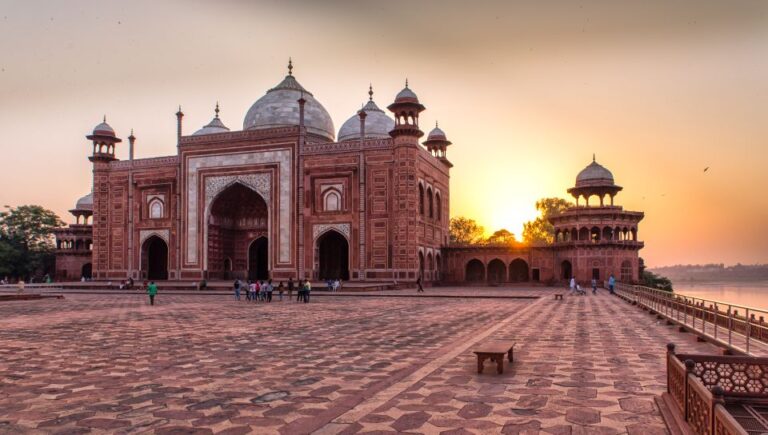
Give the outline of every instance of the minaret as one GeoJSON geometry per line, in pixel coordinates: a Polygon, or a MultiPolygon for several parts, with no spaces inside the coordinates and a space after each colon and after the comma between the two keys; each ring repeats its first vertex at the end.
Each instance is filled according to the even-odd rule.
{"type": "Polygon", "coordinates": [[[452,144],[447,138],[443,130],[439,128],[437,121],[435,127],[428,135],[427,140],[423,143],[432,154],[436,157],[444,164],[450,168],[453,166],[447,158],[446,153],[447,147],[452,144]]]}
{"type": "Polygon", "coordinates": [[[93,164],[93,238],[92,261],[92,275],[94,279],[105,278],[109,267],[107,251],[102,253],[102,249],[108,249],[109,243],[108,225],[110,210],[109,163],[116,160],[115,153],[115,145],[121,142],[120,138],[116,137],[114,129],[106,122],[106,116],[104,116],[103,122],[96,126],[90,135],[85,136],[92,142],[93,151],[89,159],[93,164]]]}
{"type": "Polygon", "coordinates": [[[414,92],[410,89],[407,80],[405,88],[398,93],[393,103],[387,107],[395,116],[395,126],[390,132],[394,145],[394,170],[393,179],[397,181],[393,188],[396,200],[391,215],[394,236],[393,245],[401,248],[392,253],[392,271],[399,276],[407,276],[407,280],[413,282],[419,277],[420,271],[418,248],[422,242],[420,234],[420,223],[417,219],[419,213],[414,213],[414,208],[418,203],[418,181],[419,177],[418,162],[423,151],[418,141],[423,134],[418,125],[419,114],[425,109],[414,92]]]}
{"type": "Polygon", "coordinates": [[[418,121],[420,112],[424,111],[425,107],[420,103],[416,94],[409,88],[407,79],[406,78],[405,88],[398,93],[393,103],[387,107],[394,114],[395,120],[395,128],[389,133],[395,140],[395,146],[407,143],[418,147],[418,139],[424,134],[419,128],[418,121]]]}

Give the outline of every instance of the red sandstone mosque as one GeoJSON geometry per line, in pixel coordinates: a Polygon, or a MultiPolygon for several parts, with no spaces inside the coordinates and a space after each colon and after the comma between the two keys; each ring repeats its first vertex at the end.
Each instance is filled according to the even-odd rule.
{"type": "Polygon", "coordinates": [[[644,214],[613,205],[619,190],[610,171],[594,161],[577,175],[576,186],[567,191],[576,199],[576,206],[551,219],[555,229],[555,244],[538,246],[458,246],[449,244],[449,162],[445,152],[451,143],[437,125],[422,143],[419,115],[425,108],[407,83],[384,112],[374,101],[371,88],[367,103],[343,124],[336,135],[332,119],[321,103],[294,78],[290,62],[287,76],[254,103],[245,116],[242,131],[231,131],[220,118],[218,104],[212,121],[190,135],[183,135],[181,108],[177,115],[177,154],[165,157],[133,159],[135,136],[128,136],[129,160],[119,161],[114,152],[122,141],[104,119],[87,137],[92,143],[93,191],[79,200],[72,211],[76,223],[56,231],[58,280],[78,280],[84,277],[99,280],[145,279],[162,280],[274,279],[278,280],[339,278],[354,281],[404,281],[481,282],[557,281],[575,276],[577,280],[606,279],[611,274],[624,283],[638,280],[639,270],[637,227],[644,214]],[[588,203],[597,196],[599,205],[588,203]]]}

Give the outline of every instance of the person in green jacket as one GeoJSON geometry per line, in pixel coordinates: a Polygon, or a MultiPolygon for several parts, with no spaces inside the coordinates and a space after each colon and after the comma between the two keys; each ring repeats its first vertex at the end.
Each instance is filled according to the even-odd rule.
{"type": "Polygon", "coordinates": [[[150,305],[154,305],[154,299],[157,294],[158,290],[158,288],[155,282],[151,281],[149,285],[147,287],[147,292],[149,296],[150,304],[150,305]]]}

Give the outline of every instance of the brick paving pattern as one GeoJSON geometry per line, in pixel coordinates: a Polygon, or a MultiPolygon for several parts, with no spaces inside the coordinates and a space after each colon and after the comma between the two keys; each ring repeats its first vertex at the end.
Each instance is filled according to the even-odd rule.
{"type": "Polygon", "coordinates": [[[664,426],[652,398],[665,389],[664,344],[674,340],[680,352],[716,352],[715,348],[660,322],[643,311],[603,294],[598,297],[567,297],[562,303],[551,300],[551,290],[525,290],[526,294],[544,295],[540,300],[336,297],[316,298],[309,304],[283,303],[261,304],[237,303],[225,296],[159,295],[159,305],[150,308],[142,296],[66,295],[67,299],[0,303],[0,433],[28,432],[49,433],[412,433],[664,433],[664,426]],[[489,362],[484,373],[478,376],[472,346],[496,338],[516,339],[515,362],[499,376],[489,362]]]}

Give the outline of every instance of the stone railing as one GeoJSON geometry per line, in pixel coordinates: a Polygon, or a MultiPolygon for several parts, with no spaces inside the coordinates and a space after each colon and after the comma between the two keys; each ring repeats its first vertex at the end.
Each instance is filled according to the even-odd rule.
{"type": "Polygon", "coordinates": [[[708,434],[726,435],[731,434],[748,435],[746,431],[726,408],[726,403],[732,403],[768,400],[768,358],[760,358],[745,356],[731,356],[675,354],[675,345],[670,343],[667,347],[667,393],[672,403],[672,412],[676,412],[695,434],[708,434]]]}
{"type": "Polygon", "coordinates": [[[694,297],[642,286],[619,283],[615,284],[615,292],[625,300],[643,307],[672,321],[697,332],[738,351],[757,356],[765,356],[768,352],[768,311],[750,307],[694,297]]]}

